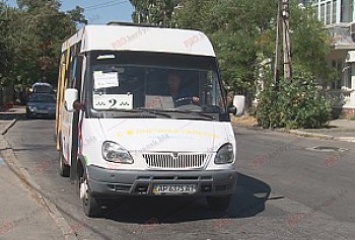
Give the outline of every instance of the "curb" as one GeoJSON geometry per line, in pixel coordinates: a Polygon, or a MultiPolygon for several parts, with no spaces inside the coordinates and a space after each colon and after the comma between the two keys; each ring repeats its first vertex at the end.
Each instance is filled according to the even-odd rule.
{"type": "Polygon", "coordinates": [[[283,130],[283,132],[289,133],[295,135],[304,137],[315,138],[327,140],[335,140],[335,137],[329,135],[313,133],[306,132],[298,130],[283,130]]]}
{"type": "Polygon", "coordinates": [[[344,142],[355,142],[355,137],[335,137],[330,135],[313,133],[306,132],[298,130],[284,130],[284,132],[294,135],[301,136],[301,137],[314,138],[326,140],[330,140],[344,142]]]}
{"type": "Polygon", "coordinates": [[[334,140],[345,142],[350,142],[354,143],[355,141],[355,137],[336,137],[338,138],[334,138],[334,140]]]}
{"type": "MultiPolygon", "coordinates": [[[[61,230],[66,240],[78,240],[77,236],[57,208],[55,204],[41,194],[41,189],[39,185],[35,183],[35,182],[32,178],[27,170],[21,164],[17,159],[11,147],[3,136],[0,136],[3,139],[6,146],[6,151],[9,154],[3,154],[7,156],[3,158],[4,160],[12,170],[20,179],[23,183],[29,187],[31,192],[35,195],[34,197],[42,204],[59,229],[61,230]],[[8,162],[8,158],[11,158],[12,162],[8,162]]],[[[13,119],[9,124],[8,123],[2,132],[2,135],[5,135],[10,128],[16,123],[17,119],[13,119]]]]}
{"type": "Polygon", "coordinates": [[[5,135],[12,126],[16,123],[17,119],[14,119],[10,121],[11,122],[7,124],[1,131],[1,135],[5,135]]]}
{"type": "Polygon", "coordinates": [[[355,141],[355,137],[335,137],[330,135],[314,133],[307,132],[299,130],[279,129],[275,129],[271,130],[267,129],[263,129],[259,127],[251,126],[253,127],[248,126],[238,125],[233,125],[233,127],[240,127],[251,130],[268,130],[274,132],[285,133],[298,136],[301,137],[309,138],[313,138],[325,140],[330,140],[344,142],[349,142],[354,143],[355,141]]]}

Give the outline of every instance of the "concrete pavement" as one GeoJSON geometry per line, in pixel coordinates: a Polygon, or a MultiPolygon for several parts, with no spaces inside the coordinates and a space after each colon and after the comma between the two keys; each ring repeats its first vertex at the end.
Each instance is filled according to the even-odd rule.
{"type": "MultiPolygon", "coordinates": [[[[54,203],[50,202],[40,194],[41,190],[39,186],[32,180],[31,175],[21,164],[15,156],[11,148],[6,141],[3,135],[7,132],[8,128],[15,124],[17,118],[24,118],[24,107],[16,107],[4,112],[0,112],[0,155],[1,153],[0,163],[0,239],[27,239],[43,240],[54,239],[78,239],[71,228],[57,209],[54,203]]],[[[337,140],[342,141],[355,141],[355,121],[345,120],[337,120],[329,122],[329,127],[322,129],[310,129],[294,130],[286,131],[289,133],[307,137],[313,137],[337,140]]],[[[236,126],[247,126],[234,121],[232,122],[236,126]]]]}
{"type": "Polygon", "coordinates": [[[0,239],[5,240],[11,240],[24,239],[29,240],[70,239],[77,239],[71,228],[57,209],[55,205],[46,199],[40,194],[41,190],[39,186],[32,180],[31,175],[26,169],[22,167],[20,163],[15,156],[11,148],[6,141],[4,135],[11,126],[15,123],[18,118],[24,117],[24,107],[10,109],[5,112],[0,112],[0,129],[1,133],[0,138],[0,226],[0,239]]]}

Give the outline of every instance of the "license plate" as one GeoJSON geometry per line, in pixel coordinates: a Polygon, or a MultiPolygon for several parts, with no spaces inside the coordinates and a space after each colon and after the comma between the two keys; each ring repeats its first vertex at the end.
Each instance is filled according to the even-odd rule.
{"type": "Polygon", "coordinates": [[[39,113],[48,113],[48,110],[45,108],[38,108],[37,111],[39,113]]]}
{"type": "Polygon", "coordinates": [[[197,188],[196,184],[156,184],[155,186],[154,184],[153,192],[155,195],[168,194],[192,194],[196,193],[197,189],[197,188]]]}
{"type": "Polygon", "coordinates": [[[48,111],[46,110],[38,110],[37,113],[42,114],[48,114],[48,111]]]}

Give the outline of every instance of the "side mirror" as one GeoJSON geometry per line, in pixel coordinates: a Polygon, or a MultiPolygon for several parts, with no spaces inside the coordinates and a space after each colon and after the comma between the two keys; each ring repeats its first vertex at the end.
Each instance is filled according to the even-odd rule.
{"type": "Polygon", "coordinates": [[[233,106],[229,106],[228,108],[228,112],[231,114],[236,115],[237,113],[237,108],[236,107],[232,105],[233,106]]]}
{"type": "Polygon", "coordinates": [[[235,111],[234,112],[230,112],[232,113],[236,116],[242,116],[244,112],[245,108],[245,96],[243,95],[234,95],[233,102],[233,106],[235,109],[235,111]]]}
{"type": "Polygon", "coordinates": [[[71,112],[75,110],[74,108],[74,104],[78,99],[78,90],[76,89],[70,88],[65,90],[64,99],[64,103],[66,110],[71,112]]]}

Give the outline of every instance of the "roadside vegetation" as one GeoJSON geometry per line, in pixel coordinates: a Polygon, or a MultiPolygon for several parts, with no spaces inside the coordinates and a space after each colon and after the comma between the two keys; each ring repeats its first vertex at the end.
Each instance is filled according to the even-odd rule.
{"type": "Polygon", "coordinates": [[[273,85],[267,88],[260,93],[258,105],[254,110],[253,114],[256,118],[259,125],[264,128],[286,128],[290,129],[305,128],[319,128],[324,126],[330,118],[331,106],[330,102],[320,93],[319,88],[311,76],[304,77],[300,76],[297,76],[292,79],[292,82],[288,82],[282,79],[278,85],[273,84],[273,85]]]}

